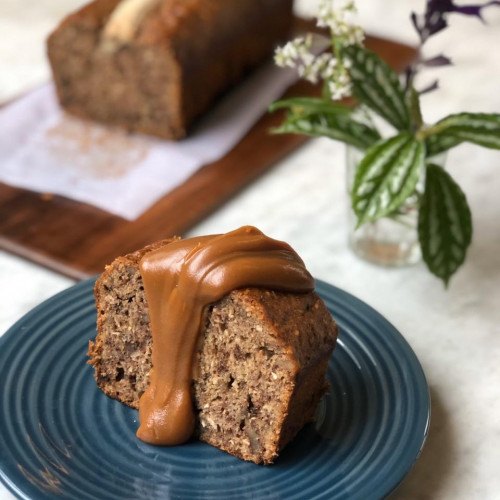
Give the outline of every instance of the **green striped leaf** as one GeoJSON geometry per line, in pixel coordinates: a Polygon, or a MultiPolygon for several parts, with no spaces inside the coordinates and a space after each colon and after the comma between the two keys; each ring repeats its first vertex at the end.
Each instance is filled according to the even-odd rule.
{"type": "Polygon", "coordinates": [[[452,136],[447,136],[443,134],[435,134],[427,137],[425,141],[427,154],[429,158],[439,154],[452,148],[461,143],[462,141],[452,136]]]}
{"type": "Polygon", "coordinates": [[[297,97],[293,98],[276,101],[269,106],[269,111],[273,112],[279,109],[289,109],[294,114],[306,115],[318,113],[333,114],[350,114],[352,109],[344,105],[329,100],[310,97],[297,97]]]}
{"type": "Polygon", "coordinates": [[[462,142],[471,142],[487,148],[500,149],[500,114],[472,113],[458,113],[460,114],[451,115],[438,122],[430,128],[431,131],[436,129],[436,133],[428,136],[426,141],[429,155],[434,155],[451,148],[462,142]]]}
{"type": "Polygon", "coordinates": [[[359,149],[364,150],[380,139],[380,135],[375,129],[354,120],[349,116],[344,115],[316,113],[318,114],[298,115],[291,115],[278,127],[271,130],[272,133],[286,133],[303,134],[315,137],[328,137],[351,145],[359,149]]]}
{"type": "Polygon", "coordinates": [[[419,211],[418,232],[423,258],[431,272],[448,284],[449,280],[465,260],[467,249],[471,242],[472,236],[472,226],[471,213],[464,193],[445,170],[438,166],[429,163],[427,169],[425,191],[419,211]]]}
{"type": "Polygon", "coordinates": [[[401,134],[392,138],[379,142],[370,148],[357,168],[352,193],[352,203],[353,209],[358,218],[358,225],[381,218],[399,208],[414,191],[418,181],[423,172],[425,159],[425,149],[422,142],[418,141],[409,134],[401,134]]]}
{"type": "Polygon", "coordinates": [[[376,54],[361,47],[353,45],[345,48],[345,54],[350,58],[352,65],[349,70],[354,94],[358,100],[365,104],[400,131],[408,131],[410,127],[410,118],[405,99],[404,91],[399,81],[398,75],[383,61],[376,54]]]}

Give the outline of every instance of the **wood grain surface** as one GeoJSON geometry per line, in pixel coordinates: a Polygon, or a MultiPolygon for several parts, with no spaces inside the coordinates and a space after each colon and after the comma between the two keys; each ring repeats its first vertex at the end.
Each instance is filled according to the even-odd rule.
{"type": "MultiPolygon", "coordinates": [[[[83,279],[99,273],[116,257],[135,250],[158,239],[182,234],[225,202],[287,155],[307,141],[308,137],[295,135],[269,135],[268,130],[281,122],[283,115],[278,113],[264,115],[238,144],[225,157],[200,169],[182,185],[172,191],[136,220],[128,221],[91,206],[62,197],[41,194],[0,184],[0,248],[21,256],[72,278],[83,279]]],[[[396,70],[401,71],[415,56],[415,50],[410,47],[379,38],[367,37],[366,46],[380,55],[396,70]]],[[[301,81],[291,86],[284,96],[305,95],[318,95],[321,89],[301,81]]],[[[297,31],[304,31],[313,27],[309,22],[297,19],[297,31]]]]}

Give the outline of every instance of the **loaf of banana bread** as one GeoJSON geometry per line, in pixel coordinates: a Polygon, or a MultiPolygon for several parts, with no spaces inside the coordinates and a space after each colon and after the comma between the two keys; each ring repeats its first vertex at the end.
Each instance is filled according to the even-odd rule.
{"type": "MultiPolygon", "coordinates": [[[[314,293],[286,293],[260,288],[246,288],[232,291],[222,299],[206,308],[198,338],[193,364],[192,389],[196,420],[195,435],[204,441],[243,459],[266,464],[274,461],[280,451],[315,414],[316,408],[327,387],[325,376],[328,362],[335,345],[338,329],[321,299],[314,293]]],[[[135,408],[139,407],[139,399],[149,385],[153,348],[149,313],[139,263],[146,254],[170,244],[170,240],[164,240],[132,254],[116,259],[95,283],[95,295],[98,314],[96,339],[89,347],[90,364],[94,366],[97,384],[105,394],[135,408]]]]}
{"type": "Polygon", "coordinates": [[[61,105],[68,111],[79,116],[168,139],[179,139],[185,136],[189,125],[212,104],[218,96],[271,54],[274,47],[288,36],[292,20],[292,0],[96,0],[64,19],[48,39],[48,55],[61,105]]]}

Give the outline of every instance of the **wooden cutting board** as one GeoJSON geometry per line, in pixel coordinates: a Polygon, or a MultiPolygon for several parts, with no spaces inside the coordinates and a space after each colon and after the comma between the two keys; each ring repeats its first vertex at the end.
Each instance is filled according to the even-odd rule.
{"type": "MultiPolygon", "coordinates": [[[[269,129],[279,124],[284,116],[280,113],[264,115],[237,145],[225,157],[200,169],[182,185],[168,194],[135,221],[128,221],[91,206],[59,196],[45,195],[0,184],[0,248],[18,255],[75,279],[83,279],[99,273],[116,257],[138,249],[151,242],[177,234],[181,235],[270,168],[280,160],[307,141],[308,137],[295,135],[269,135],[269,129]]],[[[401,71],[416,55],[415,49],[380,38],[368,37],[365,46],[381,55],[396,71],[401,71]]],[[[301,81],[289,88],[284,97],[320,95],[320,88],[301,81]]],[[[297,19],[297,32],[304,32],[314,29],[314,25],[307,21],[297,19]]]]}

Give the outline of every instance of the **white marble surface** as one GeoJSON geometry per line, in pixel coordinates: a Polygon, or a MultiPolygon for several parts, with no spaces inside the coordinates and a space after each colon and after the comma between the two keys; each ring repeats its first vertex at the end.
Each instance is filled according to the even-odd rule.
{"type": "MultiPolygon", "coordinates": [[[[460,146],[449,155],[448,169],[466,191],[473,212],[474,239],[465,265],[453,279],[448,291],[420,265],[398,270],[378,268],[356,259],[346,247],[345,204],[342,145],[320,138],[310,142],[193,230],[192,234],[222,232],[244,224],[254,224],[272,236],[286,240],[298,250],[315,276],[341,287],[361,298],[385,315],[407,338],[421,361],[431,389],[433,415],[428,441],[422,455],[405,482],[391,498],[395,500],[466,500],[475,499],[494,500],[500,498],[500,305],[500,153],[468,145],[460,146]]],[[[443,50],[454,59],[455,67],[432,72],[441,79],[441,89],[424,100],[424,112],[427,122],[460,110],[500,112],[500,8],[492,8],[485,14],[489,25],[483,26],[479,21],[456,16],[451,19],[451,28],[433,41],[432,48],[437,52],[443,50]]],[[[0,100],[6,100],[47,79],[48,71],[44,58],[43,39],[59,18],[69,9],[80,4],[80,0],[3,0],[0,4],[0,100]]],[[[5,253],[0,253],[0,334],[22,315],[44,299],[71,285],[72,281],[5,253]]],[[[424,0],[360,0],[358,4],[363,25],[375,33],[410,42],[415,40],[408,18],[409,11],[423,9],[424,0]]],[[[300,0],[298,7],[301,12],[312,12],[316,1],[300,0]]],[[[11,499],[11,495],[0,484],[0,500],[11,499]]]]}

